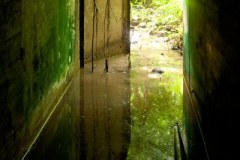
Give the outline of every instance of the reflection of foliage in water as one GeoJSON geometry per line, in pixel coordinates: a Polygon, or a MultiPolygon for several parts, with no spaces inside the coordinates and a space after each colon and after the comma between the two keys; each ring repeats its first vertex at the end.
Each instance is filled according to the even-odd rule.
{"type": "Polygon", "coordinates": [[[181,122],[182,116],[182,76],[174,73],[164,73],[164,79],[161,80],[157,79],[149,79],[139,80],[139,75],[133,70],[131,74],[131,103],[132,125],[132,137],[130,146],[128,154],[128,159],[140,159],[138,160],[147,159],[159,159],[163,160],[172,157],[174,157],[173,152],[173,135],[171,127],[176,121],[181,122]]]}

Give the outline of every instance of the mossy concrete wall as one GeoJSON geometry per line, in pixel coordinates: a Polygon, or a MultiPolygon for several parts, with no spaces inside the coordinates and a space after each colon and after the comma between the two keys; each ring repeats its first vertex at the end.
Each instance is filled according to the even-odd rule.
{"type": "Polygon", "coordinates": [[[184,77],[185,82],[184,95],[184,113],[185,143],[188,153],[189,159],[199,160],[208,159],[233,159],[238,156],[237,147],[234,147],[239,136],[237,131],[238,125],[238,110],[240,105],[239,96],[240,85],[239,84],[240,80],[239,76],[240,70],[240,47],[239,43],[240,31],[240,13],[239,15],[240,1],[196,0],[185,0],[185,15],[184,19],[185,23],[184,30],[184,77]]]}
{"type": "Polygon", "coordinates": [[[30,146],[45,121],[53,109],[52,105],[56,103],[75,70],[79,64],[79,59],[77,43],[78,38],[74,38],[78,35],[78,24],[76,18],[78,15],[78,0],[2,0],[0,4],[0,92],[0,159],[20,159],[30,146]]]}
{"type": "Polygon", "coordinates": [[[106,58],[114,55],[123,54],[129,53],[130,45],[129,41],[130,21],[130,0],[85,0],[84,25],[84,54],[85,62],[91,61],[93,53],[94,61],[102,58],[106,58]]]}

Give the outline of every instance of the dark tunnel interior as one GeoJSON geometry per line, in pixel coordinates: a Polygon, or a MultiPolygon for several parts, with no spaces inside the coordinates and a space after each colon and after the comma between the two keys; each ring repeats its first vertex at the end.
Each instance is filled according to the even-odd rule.
{"type": "MultiPolygon", "coordinates": [[[[0,160],[23,159],[81,159],[81,157],[89,157],[85,159],[99,159],[96,157],[105,157],[102,159],[126,159],[127,145],[130,139],[128,125],[131,121],[129,117],[130,82],[123,75],[128,76],[130,49],[130,0],[13,0],[0,0],[0,7],[0,156],[0,160]],[[109,58],[123,54],[123,59],[115,60],[111,68],[106,67],[109,58]],[[89,72],[97,72],[98,66],[103,61],[105,67],[97,74],[93,75],[89,72]],[[80,128],[91,124],[93,128],[83,132],[80,128]],[[90,101],[100,102],[103,108],[98,108],[90,101]],[[111,80],[116,83],[109,86],[105,84],[111,80]],[[93,120],[96,115],[100,118],[96,124],[93,120]],[[108,76],[102,74],[103,70],[109,72],[108,76]],[[59,145],[50,145],[60,141],[59,145]],[[95,146],[100,146],[104,144],[100,150],[95,146]],[[113,69],[117,76],[112,76],[113,69]],[[76,83],[80,88],[73,87],[76,83]],[[53,136],[56,131],[59,135],[53,136]],[[100,96],[96,98],[97,91],[100,96]],[[92,143],[87,144],[86,139],[92,143]],[[120,84],[125,88],[119,88],[120,84]],[[51,128],[51,134],[47,128],[51,128]],[[105,153],[102,148],[107,149],[105,153]],[[112,101],[107,101],[108,97],[112,101]],[[68,103],[64,103],[67,98],[68,103]],[[84,72],[80,69],[84,68],[84,72]],[[109,94],[105,94],[107,90],[109,94]]],[[[183,39],[183,118],[182,143],[187,160],[218,160],[235,159],[238,155],[238,108],[240,104],[239,98],[240,48],[239,42],[240,32],[240,1],[234,0],[230,1],[218,0],[184,0],[183,13],[184,32],[183,39]]]]}

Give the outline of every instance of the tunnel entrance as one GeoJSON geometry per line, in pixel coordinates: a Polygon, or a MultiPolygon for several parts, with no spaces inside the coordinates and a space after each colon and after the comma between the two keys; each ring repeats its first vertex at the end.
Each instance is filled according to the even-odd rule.
{"type": "Polygon", "coordinates": [[[128,4],[129,0],[123,1],[114,1],[106,0],[104,4],[103,1],[80,1],[79,15],[80,19],[79,26],[80,53],[79,57],[80,61],[80,70],[72,79],[64,94],[60,99],[56,109],[31,149],[26,154],[27,159],[68,159],[104,159],[108,160],[123,159],[133,160],[138,159],[174,159],[174,136],[172,126],[178,121],[181,128],[182,116],[182,56],[181,45],[182,41],[177,41],[177,36],[180,36],[174,17],[170,13],[175,12],[174,8],[177,0],[140,1],[132,1],[131,20],[131,30],[130,34],[131,42],[131,67],[129,67],[129,57],[125,44],[129,39],[127,32],[130,24],[126,23],[129,19],[128,15],[129,11],[128,4]],[[106,73],[105,62],[105,58],[102,53],[106,54],[109,59],[109,69],[106,73]],[[120,11],[118,6],[122,6],[120,11]],[[174,6],[167,6],[170,4],[174,6]]]}
{"type": "MultiPolygon", "coordinates": [[[[1,0],[0,5],[0,53],[0,70],[1,74],[0,83],[0,159],[27,159],[31,160],[60,159],[69,160],[76,159],[107,159],[173,159],[173,135],[171,126],[178,121],[181,129],[182,101],[184,96],[183,114],[184,142],[188,159],[233,159],[238,156],[235,145],[238,135],[235,128],[238,124],[239,89],[239,53],[240,48],[238,42],[240,24],[238,20],[240,16],[238,9],[240,5],[239,1],[195,0],[184,0],[184,63],[182,67],[182,44],[180,30],[173,25],[177,22],[172,13],[181,14],[181,9],[177,9],[176,5],[182,3],[177,0],[132,0],[131,35],[130,34],[130,0],[28,0],[1,0]],[[182,75],[184,75],[184,86],[182,87],[182,75]],[[131,57],[129,44],[131,36],[131,57]],[[132,62],[129,68],[129,56],[132,62]],[[182,88],[185,92],[182,97],[182,88]]],[[[174,133],[178,131],[175,124],[174,133]]]]}
{"type": "Polygon", "coordinates": [[[183,19],[182,21],[183,6],[182,1],[178,0],[131,0],[131,20],[130,24],[131,56],[131,69],[130,73],[131,91],[131,106],[130,104],[132,122],[131,129],[131,140],[128,152],[128,159],[173,159],[174,155],[173,144],[173,131],[171,126],[178,122],[182,128],[183,92],[182,79],[183,81],[183,59],[182,55],[183,33],[183,19]]]}

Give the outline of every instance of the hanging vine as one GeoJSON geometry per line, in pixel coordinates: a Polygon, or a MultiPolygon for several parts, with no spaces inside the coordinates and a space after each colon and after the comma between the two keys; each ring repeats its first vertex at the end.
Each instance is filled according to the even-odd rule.
{"type": "Polygon", "coordinates": [[[108,61],[107,55],[109,51],[109,40],[111,36],[110,31],[109,33],[110,27],[110,0],[106,0],[105,10],[104,23],[104,50],[105,66],[105,71],[107,74],[109,66],[108,61]]]}
{"type": "MultiPolygon", "coordinates": [[[[96,4],[96,0],[93,0],[93,16],[92,31],[92,48],[91,52],[92,51],[91,55],[92,57],[91,56],[92,64],[92,73],[94,69],[94,50],[97,50],[97,43],[98,27],[98,9],[96,4]],[[94,41],[95,43],[95,48],[94,45],[94,41]]],[[[95,52],[96,54],[96,51],[95,52]]]]}
{"type": "MultiPolygon", "coordinates": [[[[111,20],[110,14],[111,16],[110,0],[106,0],[105,11],[103,26],[104,34],[104,53],[105,65],[105,69],[104,69],[107,74],[109,66],[108,60],[109,46],[110,36],[111,38],[110,29],[110,18],[111,20]]],[[[98,48],[97,44],[98,34],[98,19],[99,15],[98,10],[96,3],[96,0],[93,0],[93,10],[92,27],[92,51],[91,55],[92,65],[92,73],[94,70],[94,52],[96,55],[97,51],[97,47],[98,48]]],[[[117,22],[115,15],[113,15],[116,20],[117,22]]]]}

